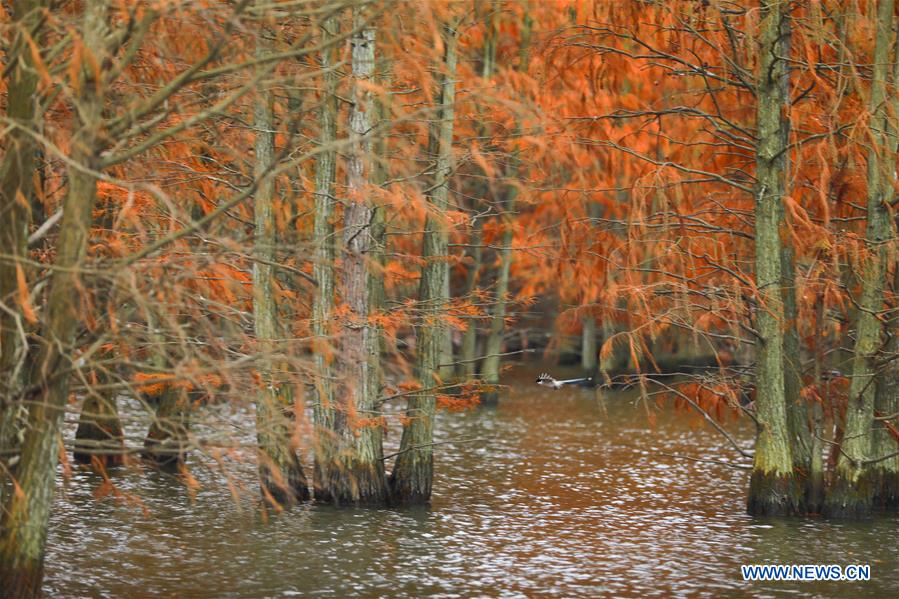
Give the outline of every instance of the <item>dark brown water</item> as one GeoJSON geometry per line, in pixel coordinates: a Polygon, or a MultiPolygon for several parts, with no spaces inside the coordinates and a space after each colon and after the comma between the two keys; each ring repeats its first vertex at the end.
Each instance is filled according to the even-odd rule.
{"type": "MultiPolygon", "coordinates": [[[[882,519],[859,523],[830,522],[818,519],[756,520],[743,515],[746,472],[719,465],[678,459],[664,454],[731,459],[734,453],[692,415],[667,409],[655,411],[657,423],[650,427],[645,406],[626,393],[609,396],[602,407],[590,390],[548,390],[533,385],[535,369],[523,368],[510,375],[511,394],[497,409],[441,415],[439,441],[466,441],[439,446],[433,505],[428,509],[390,510],[340,510],[307,506],[263,521],[254,507],[252,466],[242,466],[232,481],[197,463],[191,468],[201,487],[193,491],[164,475],[122,474],[115,480],[124,497],[95,500],[93,495],[101,481],[95,474],[75,473],[56,502],[50,535],[46,588],[50,597],[107,597],[472,596],[779,596],[783,595],[880,597],[899,596],[899,519],[882,519]],[[871,564],[872,581],[861,583],[743,583],[738,566],[750,563],[871,564]]],[[[732,424],[729,428],[748,446],[750,430],[732,424]]]]}

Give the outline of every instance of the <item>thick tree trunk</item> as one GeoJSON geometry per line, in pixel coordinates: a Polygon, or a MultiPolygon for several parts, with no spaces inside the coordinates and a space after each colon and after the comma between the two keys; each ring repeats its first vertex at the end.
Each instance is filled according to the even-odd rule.
{"type": "MultiPolygon", "coordinates": [[[[255,173],[258,183],[254,199],[255,227],[255,261],[253,267],[253,299],[254,327],[260,353],[258,368],[262,385],[255,402],[257,438],[259,449],[259,474],[262,494],[266,500],[279,506],[309,499],[309,493],[305,475],[292,441],[294,424],[292,395],[289,381],[282,380],[277,371],[273,355],[279,338],[278,311],[274,295],[274,265],[277,234],[273,208],[274,200],[274,181],[269,174],[275,163],[275,127],[273,109],[273,95],[267,87],[259,90],[254,108],[255,148],[255,173]]],[[[270,44],[265,38],[272,33],[262,28],[256,51],[258,57],[264,57],[270,44]]]]}
{"type": "Polygon", "coordinates": [[[759,336],[756,406],[758,425],[755,453],[747,506],[748,513],[755,515],[780,515],[797,513],[801,504],[801,494],[794,479],[785,394],[784,343],[785,310],[782,292],[783,278],[781,258],[782,246],[787,240],[781,205],[785,190],[788,125],[786,111],[788,104],[788,73],[786,61],[790,33],[786,6],[778,0],[761,0],[761,13],[757,100],[757,124],[758,136],[757,159],[756,250],[756,278],[758,293],[757,325],[759,336]]]}
{"type": "MultiPolygon", "coordinates": [[[[38,78],[33,56],[22,33],[27,32],[40,44],[42,28],[36,27],[47,4],[46,0],[24,0],[12,4],[13,30],[17,34],[7,54],[7,62],[11,65],[7,81],[7,119],[16,125],[5,136],[3,143],[4,156],[0,171],[0,209],[4,222],[0,229],[0,254],[6,257],[0,260],[0,301],[9,308],[17,306],[15,295],[18,288],[19,270],[26,267],[15,259],[25,255],[29,215],[28,206],[33,203],[33,183],[36,147],[34,139],[28,132],[36,130],[40,116],[36,111],[38,101],[35,94],[38,78]]],[[[0,503],[7,483],[6,472],[24,430],[21,426],[25,421],[26,409],[19,400],[24,372],[26,347],[22,336],[24,321],[3,309],[0,313],[0,503]]]]}
{"type": "MultiPolygon", "coordinates": [[[[899,418],[891,416],[899,413],[899,362],[896,358],[899,354],[899,262],[895,246],[892,253],[893,271],[893,299],[891,315],[887,322],[888,340],[886,355],[889,362],[884,365],[882,375],[878,378],[875,399],[875,413],[880,419],[875,424],[873,455],[879,460],[873,466],[874,478],[878,483],[875,493],[874,505],[892,511],[899,510],[899,456],[895,455],[899,450],[899,418]]],[[[899,113],[899,34],[894,42],[891,105],[894,117],[899,113]]],[[[888,125],[888,144],[891,152],[899,152],[899,131],[895,125],[888,125]]],[[[887,179],[890,185],[895,185],[896,172],[889,172],[887,179]]],[[[893,223],[894,233],[899,232],[899,216],[893,223]]]]}
{"type": "Polygon", "coordinates": [[[313,483],[317,500],[327,499],[327,465],[335,460],[335,409],[332,361],[333,357],[331,322],[334,304],[334,283],[335,235],[333,222],[334,208],[334,185],[336,166],[336,150],[332,147],[336,140],[337,104],[336,88],[338,79],[336,68],[336,45],[333,41],[338,33],[338,18],[332,15],[323,23],[321,41],[324,48],[320,57],[323,74],[323,96],[319,116],[319,143],[322,150],[316,161],[313,237],[315,249],[313,271],[317,284],[313,302],[312,328],[315,339],[314,353],[316,398],[313,413],[315,431],[313,483]]]}
{"type": "MultiPolygon", "coordinates": [[[[336,451],[331,454],[332,460],[327,466],[327,500],[337,504],[359,504],[380,505],[388,502],[387,484],[382,457],[380,423],[375,410],[378,389],[372,389],[373,374],[370,369],[379,367],[376,357],[381,344],[369,321],[371,310],[371,265],[373,205],[365,188],[370,174],[372,93],[366,87],[373,74],[375,61],[375,30],[365,26],[352,37],[352,71],[355,82],[350,120],[350,126],[354,141],[347,160],[348,197],[344,215],[344,250],[342,295],[349,309],[341,335],[342,381],[336,397],[335,423],[336,451]]],[[[357,9],[353,19],[358,28],[362,23],[362,13],[357,9]]]]}
{"type": "Polygon", "coordinates": [[[399,454],[390,477],[393,501],[400,504],[427,503],[430,499],[433,476],[433,427],[436,409],[436,389],[445,382],[441,377],[440,366],[448,331],[442,319],[447,302],[446,278],[448,274],[448,265],[445,259],[448,251],[448,233],[445,215],[448,206],[449,180],[452,169],[452,154],[455,111],[455,86],[458,32],[455,26],[447,25],[444,37],[445,53],[437,128],[435,178],[425,225],[422,254],[425,263],[421,272],[419,299],[423,321],[417,329],[417,376],[422,390],[409,400],[399,454]]]}
{"type": "MultiPolygon", "coordinates": [[[[79,311],[82,288],[78,273],[86,258],[93,205],[96,199],[96,178],[92,173],[98,162],[102,104],[102,82],[95,80],[96,70],[84,68],[78,98],[78,129],[71,142],[73,165],[69,171],[69,187],[60,229],[58,248],[51,277],[46,321],[42,329],[42,344],[31,384],[33,390],[27,428],[16,479],[21,492],[9,494],[0,525],[0,586],[6,597],[27,597],[40,595],[47,528],[54,493],[60,429],[68,397],[70,360],[73,342],[82,316],[79,311]]],[[[107,8],[105,0],[90,0],[85,4],[82,35],[85,47],[101,64],[105,52],[104,37],[107,30],[107,8]]]]}
{"type": "Polygon", "coordinates": [[[845,433],[831,488],[825,501],[824,514],[837,517],[864,517],[870,513],[876,486],[868,461],[873,458],[873,437],[877,358],[881,342],[882,326],[879,315],[883,308],[890,227],[888,203],[892,196],[891,175],[895,168],[895,155],[888,142],[889,115],[886,88],[892,38],[894,0],[880,0],[877,11],[874,62],[869,109],[873,116],[871,125],[873,144],[868,153],[867,176],[867,201],[866,254],[863,267],[861,296],[859,302],[857,333],[852,364],[852,375],[847,403],[845,433]]]}

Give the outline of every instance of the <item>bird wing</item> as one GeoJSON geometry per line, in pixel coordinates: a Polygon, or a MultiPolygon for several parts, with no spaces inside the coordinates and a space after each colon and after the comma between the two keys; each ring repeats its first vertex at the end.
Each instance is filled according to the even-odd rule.
{"type": "Polygon", "coordinates": [[[570,379],[564,380],[562,380],[556,381],[560,384],[573,384],[581,382],[589,381],[591,377],[586,377],[582,378],[570,379]]]}

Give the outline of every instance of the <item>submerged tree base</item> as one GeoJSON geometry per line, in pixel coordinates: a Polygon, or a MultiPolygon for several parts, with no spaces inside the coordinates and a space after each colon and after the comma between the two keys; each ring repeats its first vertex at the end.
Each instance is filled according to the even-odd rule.
{"type": "Polygon", "coordinates": [[[73,458],[76,463],[89,464],[96,463],[104,467],[114,465],[121,465],[125,460],[123,429],[113,400],[97,397],[92,395],[85,399],[76,434],[73,458]]]}
{"type": "Polygon", "coordinates": [[[389,502],[389,497],[386,478],[383,466],[380,461],[376,464],[366,463],[355,460],[339,460],[331,463],[327,469],[328,474],[326,487],[321,494],[316,496],[316,501],[341,506],[386,506],[389,502]]]}
{"type": "Polygon", "coordinates": [[[824,516],[831,518],[862,519],[869,518],[872,514],[874,490],[875,486],[871,476],[862,475],[854,483],[841,475],[837,472],[832,485],[825,499],[822,512],[824,516]]]}
{"type": "Polygon", "coordinates": [[[270,466],[260,465],[260,486],[264,498],[270,503],[278,507],[294,505],[299,502],[307,501],[311,498],[306,477],[299,462],[282,469],[280,474],[273,473],[270,466]]]}
{"type": "Polygon", "coordinates": [[[29,599],[42,597],[43,566],[39,563],[24,565],[14,565],[4,551],[0,555],[0,592],[4,599],[29,599]]]}
{"type": "Polygon", "coordinates": [[[899,510],[899,472],[881,470],[871,477],[875,483],[875,494],[873,500],[873,505],[875,509],[894,512],[899,510]]]}
{"type": "Polygon", "coordinates": [[[793,475],[789,474],[785,475],[774,472],[764,472],[755,470],[751,477],[747,505],[747,513],[754,516],[790,516],[802,513],[801,501],[799,488],[793,475]]]}
{"type": "Polygon", "coordinates": [[[392,502],[396,505],[406,506],[413,505],[427,505],[431,498],[433,475],[433,454],[429,453],[423,460],[418,451],[411,451],[407,460],[400,456],[389,480],[392,502]]]}

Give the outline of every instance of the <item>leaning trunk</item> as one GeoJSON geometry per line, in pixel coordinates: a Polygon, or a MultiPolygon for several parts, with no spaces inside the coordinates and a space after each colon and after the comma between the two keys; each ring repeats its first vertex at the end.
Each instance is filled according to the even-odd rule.
{"type": "Polygon", "coordinates": [[[429,198],[429,209],[425,224],[422,257],[425,263],[421,273],[419,296],[422,318],[417,331],[417,375],[421,390],[409,400],[399,453],[390,479],[393,499],[396,503],[409,504],[426,503],[430,499],[433,476],[433,429],[436,407],[436,392],[443,383],[440,370],[447,332],[443,316],[447,301],[446,292],[448,233],[445,214],[448,202],[449,180],[452,168],[452,148],[455,111],[455,85],[458,30],[448,25],[445,37],[445,71],[441,84],[441,105],[438,111],[439,125],[436,129],[437,151],[433,190],[429,198]]]}
{"type": "MultiPolygon", "coordinates": [[[[48,523],[54,492],[60,430],[67,401],[73,344],[81,318],[79,294],[84,290],[78,274],[86,258],[93,205],[96,198],[96,179],[94,175],[98,163],[102,105],[101,84],[85,61],[79,93],[78,129],[71,143],[73,167],[69,171],[69,187],[60,229],[57,253],[51,277],[46,320],[41,336],[43,341],[31,382],[31,406],[16,481],[20,491],[10,495],[6,502],[0,527],[0,585],[6,597],[27,597],[40,595],[48,523]]],[[[107,8],[104,0],[89,0],[84,7],[83,37],[85,47],[102,65],[107,8]]]]}
{"type": "Polygon", "coordinates": [[[862,271],[862,285],[852,366],[852,375],[847,403],[845,433],[831,488],[825,503],[825,513],[831,516],[862,517],[870,513],[876,486],[870,462],[873,457],[873,438],[877,359],[881,343],[882,326],[879,316],[884,304],[884,290],[890,233],[888,202],[892,196],[891,173],[895,167],[895,157],[888,144],[889,113],[887,106],[886,84],[890,53],[894,0],[881,0],[877,10],[874,62],[869,108],[872,115],[871,135],[873,142],[867,157],[867,199],[866,254],[862,271]]]}
{"type": "Polygon", "coordinates": [[[762,0],[757,101],[757,126],[758,130],[756,212],[756,280],[758,292],[757,327],[759,333],[757,367],[757,438],[747,506],[748,513],[755,515],[779,515],[796,513],[800,508],[800,494],[795,483],[789,437],[785,391],[784,352],[784,303],[781,290],[782,282],[781,254],[784,222],[781,206],[785,190],[788,125],[786,111],[789,102],[786,54],[790,34],[787,15],[783,12],[785,5],[776,0],[762,0]]]}

